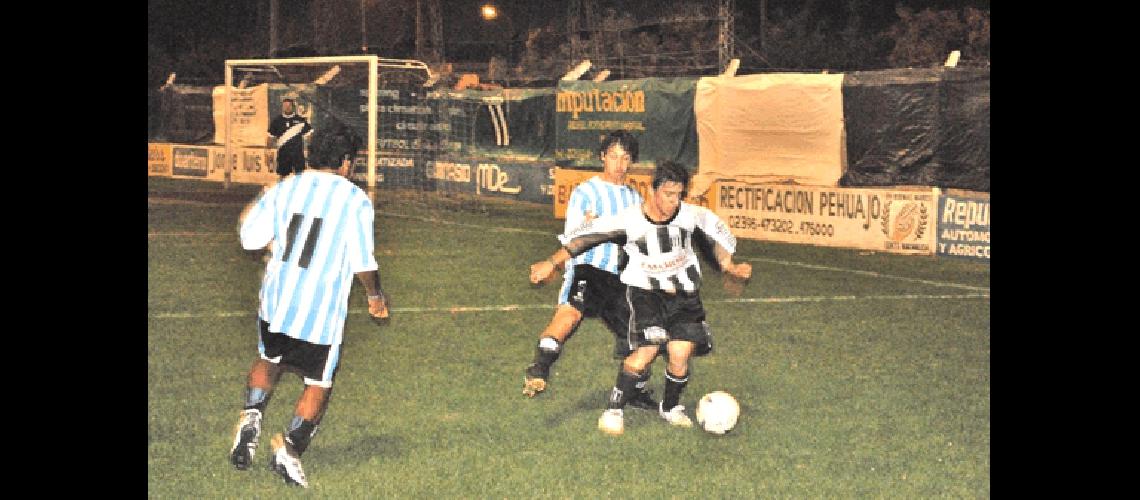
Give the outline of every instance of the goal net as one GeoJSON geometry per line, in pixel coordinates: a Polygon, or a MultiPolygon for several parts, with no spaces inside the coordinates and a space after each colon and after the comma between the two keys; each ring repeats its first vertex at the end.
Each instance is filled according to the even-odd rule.
{"type": "MultiPolygon", "coordinates": [[[[315,130],[324,127],[345,127],[356,137],[361,147],[353,164],[351,179],[369,190],[378,206],[417,200],[435,206],[472,203],[472,199],[448,181],[460,159],[469,156],[474,137],[475,119],[482,103],[464,98],[446,90],[433,90],[434,78],[428,67],[421,61],[380,58],[376,56],[345,56],[272,59],[227,60],[222,122],[228,124],[217,140],[226,146],[226,158],[235,158],[237,148],[264,148],[268,121],[280,114],[282,97],[296,97],[297,112],[308,119],[315,130]]],[[[275,158],[266,157],[266,163],[274,164],[275,158]]]]}

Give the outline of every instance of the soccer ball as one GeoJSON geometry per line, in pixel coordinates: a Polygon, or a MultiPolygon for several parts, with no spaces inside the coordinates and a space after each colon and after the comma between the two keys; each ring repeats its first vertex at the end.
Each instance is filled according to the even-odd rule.
{"type": "Polygon", "coordinates": [[[703,396],[699,401],[695,412],[698,423],[708,432],[719,435],[725,434],[735,426],[740,412],[740,407],[736,399],[728,393],[723,391],[714,391],[703,396]]]}

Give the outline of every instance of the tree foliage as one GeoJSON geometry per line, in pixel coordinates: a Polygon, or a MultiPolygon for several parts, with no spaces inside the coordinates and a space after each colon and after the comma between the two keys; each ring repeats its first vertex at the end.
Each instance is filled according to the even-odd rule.
{"type": "Polygon", "coordinates": [[[963,63],[989,65],[989,42],[990,12],[968,7],[962,11],[925,9],[917,12],[901,5],[896,10],[899,20],[886,31],[885,35],[895,43],[889,55],[889,62],[895,66],[928,66],[941,64],[951,50],[961,50],[963,63]]]}

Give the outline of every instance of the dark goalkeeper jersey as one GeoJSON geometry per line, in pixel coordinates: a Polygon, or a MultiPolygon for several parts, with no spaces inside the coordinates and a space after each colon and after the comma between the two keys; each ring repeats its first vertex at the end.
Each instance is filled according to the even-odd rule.
{"type": "Polygon", "coordinates": [[[287,117],[280,115],[273,119],[269,126],[268,133],[277,139],[277,170],[279,174],[283,175],[302,170],[305,165],[303,142],[303,136],[312,130],[311,125],[299,114],[295,113],[287,117]]]}

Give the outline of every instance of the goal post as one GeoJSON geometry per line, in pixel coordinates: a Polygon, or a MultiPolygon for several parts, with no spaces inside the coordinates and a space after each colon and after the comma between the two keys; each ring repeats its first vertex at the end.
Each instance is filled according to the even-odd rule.
{"type": "MultiPolygon", "coordinates": [[[[349,128],[364,139],[367,170],[366,185],[371,195],[377,187],[377,169],[379,118],[378,100],[381,71],[402,73],[405,80],[426,84],[435,82],[430,69],[423,61],[382,58],[376,55],[355,55],[265,59],[229,59],[225,60],[224,99],[222,117],[226,166],[224,170],[225,188],[229,187],[232,172],[237,168],[236,148],[243,145],[258,146],[258,136],[263,147],[267,129],[263,126],[270,118],[269,113],[278,109],[274,104],[275,99],[268,97],[269,109],[261,110],[247,100],[250,88],[265,84],[275,85],[275,92],[299,93],[309,107],[299,113],[311,119],[331,120],[349,128]],[[238,138],[237,130],[245,133],[238,138]]],[[[312,123],[315,128],[324,124],[312,123]]]]}

